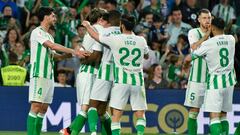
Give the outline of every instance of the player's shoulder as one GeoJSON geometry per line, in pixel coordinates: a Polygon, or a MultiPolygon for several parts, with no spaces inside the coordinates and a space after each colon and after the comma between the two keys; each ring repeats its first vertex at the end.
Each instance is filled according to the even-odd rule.
{"type": "Polygon", "coordinates": [[[198,28],[193,28],[189,30],[188,34],[193,34],[198,33],[196,32],[200,29],[198,28]]]}

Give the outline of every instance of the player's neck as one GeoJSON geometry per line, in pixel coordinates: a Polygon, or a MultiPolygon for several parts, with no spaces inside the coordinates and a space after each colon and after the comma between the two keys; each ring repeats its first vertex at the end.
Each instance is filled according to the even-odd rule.
{"type": "Polygon", "coordinates": [[[225,33],[223,31],[219,31],[212,34],[215,36],[222,35],[225,33]]]}
{"type": "Polygon", "coordinates": [[[201,26],[200,27],[201,31],[204,33],[208,32],[207,31],[207,29],[201,26]]]}
{"type": "Polygon", "coordinates": [[[132,33],[132,31],[129,31],[123,30],[123,34],[126,34],[131,35],[132,33]]]}
{"type": "Polygon", "coordinates": [[[44,22],[41,22],[40,26],[44,29],[44,31],[48,32],[46,31],[48,31],[50,26],[44,22]]]}

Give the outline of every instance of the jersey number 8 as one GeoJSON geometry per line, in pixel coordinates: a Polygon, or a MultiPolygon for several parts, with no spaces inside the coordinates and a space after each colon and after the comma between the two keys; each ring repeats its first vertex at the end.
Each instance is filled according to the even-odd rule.
{"type": "Polygon", "coordinates": [[[229,63],[229,61],[228,57],[229,53],[227,48],[221,48],[219,52],[220,58],[220,64],[222,67],[226,67],[229,63]]]}

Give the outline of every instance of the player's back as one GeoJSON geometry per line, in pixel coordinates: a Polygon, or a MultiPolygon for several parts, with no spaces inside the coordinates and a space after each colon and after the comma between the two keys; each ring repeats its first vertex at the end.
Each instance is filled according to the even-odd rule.
{"type": "Polygon", "coordinates": [[[126,84],[137,85],[143,85],[143,64],[144,54],[148,53],[148,49],[146,41],[143,37],[137,36],[134,34],[129,35],[127,34],[121,34],[117,36],[114,36],[113,45],[109,46],[111,47],[114,58],[115,66],[115,82],[126,84]]]}
{"type": "Polygon", "coordinates": [[[206,60],[208,65],[209,71],[210,74],[214,74],[218,75],[227,73],[234,69],[234,63],[235,45],[235,38],[231,35],[219,35],[212,38],[205,42],[210,48],[206,55],[206,60]]]}
{"type": "Polygon", "coordinates": [[[201,47],[203,51],[202,51],[205,57],[208,67],[209,71],[207,88],[210,89],[215,89],[226,88],[232,86],[236,84],[236,78],[234,68],[234,64],[235,44],[235,38],[231,35],[218,35],[204,42],[203,43],[201,47]]]}

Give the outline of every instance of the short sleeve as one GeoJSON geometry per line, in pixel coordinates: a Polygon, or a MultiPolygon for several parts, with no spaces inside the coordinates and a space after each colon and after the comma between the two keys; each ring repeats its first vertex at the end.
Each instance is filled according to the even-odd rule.
{"type": "Polygon", "coordinates": [[[198,41],[199,39],[196,35],[196,33],[194,31],[197,29],[193,29],[189,31],[188,34],[188,39],[190,46],[194,43],[198,41]]]}
{"type": "Polygon", "coordinates": [[[104,44],[110,47],[111,47],[111,43],[112,45],[115,40],[114,37],[110,35],[111,36],[107,35],[109,36],[99,35],[99,41],[104,44]]]}
{"type": "Polygon", "coordinates": [[[103,50],[103,44],[102,46],[99,42],[95,42],[95,44],[94,44],[92,49],[96,51],[98,51],[102,52],[103,50]]]}
{"type": "Polygon", "coordinates": [[[39,31],[33,31],[32,35],[33,33],[32,38],[36,38],[33,40],[35,40],[39,43],[43,45],[43,43],[49,40],[48,37],[47,37],[45,32],[41,30],[37,30],[39,31]]]}

